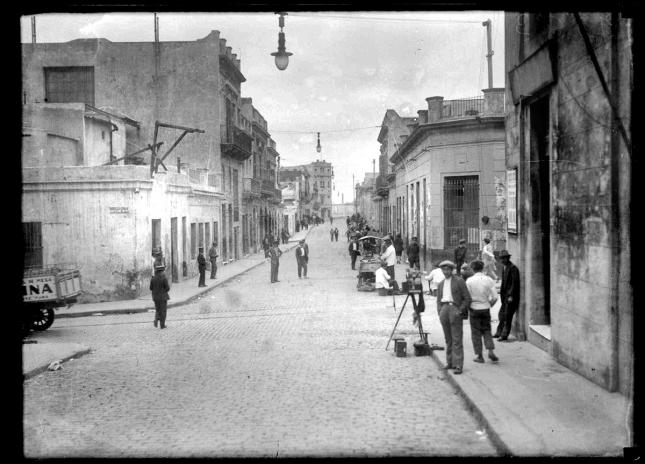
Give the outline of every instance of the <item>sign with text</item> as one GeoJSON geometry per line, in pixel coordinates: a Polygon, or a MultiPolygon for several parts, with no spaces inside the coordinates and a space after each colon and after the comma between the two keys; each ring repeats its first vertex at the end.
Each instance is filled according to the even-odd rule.
{"type": "Polygon", "coordinates": [[[23,278],[23,301],[27,302],[53,300],[57,298],[56,293],[56,284],[54,275],[48,275],[50,276],[27,277],[23,278]]]}
{"type": "Polygon", "coordinates": [[[507,179],[507,232],[517,234],[518,232],[517,209],[517,168],[508,170],[506,174],[507,179]]]}
{"type": "Polygon", "coordinates": [[[109,210],[110,214],[128,214],[129,212],[129,208],[127,207],[109,207],[109,210]]]}

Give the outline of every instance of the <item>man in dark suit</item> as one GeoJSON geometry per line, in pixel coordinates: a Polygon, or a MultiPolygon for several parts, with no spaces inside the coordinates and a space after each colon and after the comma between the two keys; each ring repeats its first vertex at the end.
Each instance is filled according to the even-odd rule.
{"type": "Polygon", "coordinates": [[[197,259],[199,274],[199,280],[198,287],[206,287],[205,281],[206,261],[205,257],[203,253],[205,248],[199,247],[199,251],[197,259]]]}
{"type": "Polygon", "coordinates": [[[471,297],[464,280],[452,273],[456,265],[447,259],[439,264],[445,278],[438,286],[437,293],[437,307],[446,342],[446,369],[454,369],[454,374],[461,374],[463,369],[463,319],[467,318],[471,301],[471,297]]]}
{"type": "Polygon", "coordinates": [[[359,249],[359,245],[355,235],[353,234],[352,234],[350,243],[348,249],[350,255],[351,261],[351,269],[355,271],[355,266],[356,260],[358,255],[360,255],[359,249]]]}
{"type": "Polygon", "coordinates": [[[269,250],[269,254],[271,265],[271,273],[270,275],[271,279],[271,283],[279,282],[278,278],[279,264],[279,259],[283,252],[279,248],[279,243],[276,239],[273,244],[273,245],[269,250]]]}
{"type": "Polygon", "coordinates": [[[295,250],[296,260],[297,258],[297,263],[298,277],[301,278],[304,272],[304,278],[307,279],[307,259],[308,259],[304,245],[305,245],[305,240],[301,239],[295,250]]]}
{"type": "Polygon", "coordinates": [[[166,266],[162,265],[158,265],[154,267],[155,273],[150,282],[150,289],[152,293],[152,298],[155,305],[155,313],[154,326],[157,327],[158,320],[160,323],[160,328],[163,329],[166,327],[165,322],[166,318],[167,302],[169,299],[168,293],[170,289],[169,284],[164,272],[166,266]]]}
{"type": "Polygon", "coordinates": [[[500,290],[501,306],[498,315],[499,321],[494,338],[499,338],[499,341],[507,341],[512,325],[512,319],[519,306],[520,290],[520,280],[519,269],[510,260],[511,255],[506,250],[502,250],[499,255],[499,259],[503,266],[502,281],[500,290]]]}

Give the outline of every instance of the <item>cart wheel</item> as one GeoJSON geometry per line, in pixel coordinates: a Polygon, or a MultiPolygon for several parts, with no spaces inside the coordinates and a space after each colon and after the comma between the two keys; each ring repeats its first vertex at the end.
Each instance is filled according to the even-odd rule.
{"type": "Polygon", "coordinates": [[[32,322],[32,326],[33,330],[38,331],[43,331],[49,328],[53,324],[54,318],[54,310],[49,307],[41,307],[35,314],[34,318],[32,322]]]}

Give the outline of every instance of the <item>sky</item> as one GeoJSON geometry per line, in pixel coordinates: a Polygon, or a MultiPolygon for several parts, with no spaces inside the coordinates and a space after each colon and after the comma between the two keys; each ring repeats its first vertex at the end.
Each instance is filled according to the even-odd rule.
{"type": "MultiPolygon", "coordinates": [[[[267,121],[269,131],[276,142],[282,166],[305,164],[321,159],[333,164],[335,177],[333,203],[353,201],[352,174],[356,183],[361,182],[367,172],[372,173],[374,159],[378,170],[379,144],[377,139],[386,109],[395,109],[400,116],[417,116],[417,110],[427,109],[426,97],[437,96],[452,99],[480,96],[488,84],[486,56],[486,28],[481,25],[487,18],[492,20],[493,87],[504,87],[504,48],[503,11],[424,12],[326,12],[292,12],[285,17],[286,50],[293,53],[286,71],[278,70],[270,53],[277,51],[278,31],[278,15],[271,13],[159,13],[159,41],[190,41],[205,37],[212,30],[217,30],[241,61],[241,70],[247,79],[242,85],[242,97],[252,97],[253,103],[267,121]],[[321,153],[316,152],[316,132],[320,132],[321,153]]],[[[60,14],[36,15],[37,42],[64,42],[80,38],[101,37],[116,42],[154,41],[154,13],[60,14]]],[[[31,42],[31,16],[21,17],[21,42],[31,42]]]]}

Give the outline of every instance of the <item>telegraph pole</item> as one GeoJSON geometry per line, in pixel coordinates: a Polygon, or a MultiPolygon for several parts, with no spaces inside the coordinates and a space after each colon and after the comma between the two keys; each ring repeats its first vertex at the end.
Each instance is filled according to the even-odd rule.
{"type": "Polygon", "coordinates": [[[488,65],[488,89],[493,87],[492,62],[492,57],[494,53],[492,49],[491,36],[492,23],[490,19],[485,20],[481,25],[487,28],[487,56],[486,54],[488,65]]]}
{"type": "Polygon", "coordinates": [[[31,20],[32,39],[32,44],[35,44],[36,42],[36,17],[32,15],[31,20]]]}

